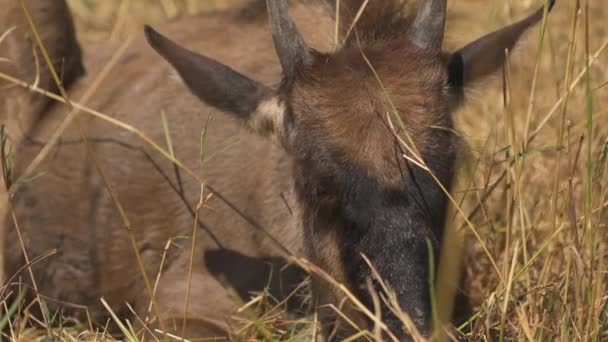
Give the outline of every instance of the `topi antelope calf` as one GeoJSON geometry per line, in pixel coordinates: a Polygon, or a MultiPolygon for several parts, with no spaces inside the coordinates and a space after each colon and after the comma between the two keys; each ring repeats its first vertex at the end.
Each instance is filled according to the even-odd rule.
{"type": "MultiPolygon", "coordinates": [[[[165,112],[176,158],[193,170],[201,163],[200,132],[205,125],[204,194],[211,193],[196,216],[202,184],[154,150],[138,136],[97,118],[82,115],[81,122],[90,140],[90,154],[77,127],[69,127],[38,169],[40,176],[20,184],[11,201],[30,259],[55,248],[58,253],[31,266],[38,288],[52,309],[66,303],[86,305],[92,317],[100,323],[107,315],[99,300],[102,296],[121,317],[128,317],[127,301],[141,318],[149,315],[150,299],[126,228],[90,156],[98,160],[125,211],[147,276],[152,283],[159,274],[155,297],[162,323],[189,337],[231,336],[228,321],[239,305],[225,288],[231,288],[244,299],[267,286],[279,296],[288,292],[303,279],[297,268],[282,269],[288,255],[306,258],[354,293],[366,306],[373,307],[370,287],[380,290],[364,255],[395,293],[400,309],[409,315],[423,335],[431,332],[428,240],[439,254],[448,198],[439,185],[450,188],[459,141],[453,130],[451,113],[461,104],[465,87],[501,68],[507,49],[512,49],[522,34],[541,19],[553,1],[521,21],[480,38],[452,54],[442,51],[447,0],[422,0],[416,17],[404,17],[402,0],[372,0],[358,17],[362,0],[341,0],[341,46],[334,48],[335,0],[295,1],[254,1],[240,8],[188,18],[162,27],[164,33],[189,47],[189,51],[147,26],[143,37],[134,41],[85,105],[144,131],[155,142],[167,139],[159,114],[165,112]],[[187,244],[175,239],[189,235],[187,244]]],[[[88,75],[81,76],[80,51],[64,1],[41,2],[27,1],[47,45],[72,99],[82,98],[117,47],[111,43],[83,46],[83,63],[88,75]]],[[[28,91],[1,83],[0,99],[11,91],[0,110],[16,145],[14,175],[23,177],[26,168],[66,116],[67,108],[28,91]],[[31,123],[23,134],[11,123],[17,112],[31,123]]],[[[3,71],[27,81],[42,80],[41,87],[54,90],[47,68],[35,68],[35,45],[15,0],[0,0],[14,14],[0,16],[2,33],[17,25],[1,45],[22,58],[3,71]]],[[[342,305],[345,293],[313,275],[313,301],[318,311],[324,337],[348,335],[349,331],[327,304],[342,305]]],[[[25,263],[13,218],[7,214],[2,234],[5,278],[17,273],[25,263]]],[[[380,307],[381,318],[396,337],[408,339],[402,322],[386,304],[380,307]]],[[[343,313],[364,329],[374,322],[347,304],[343,313]]],[[[31,278],[22,273],[20,278],[27,284],[31,278]]]]}

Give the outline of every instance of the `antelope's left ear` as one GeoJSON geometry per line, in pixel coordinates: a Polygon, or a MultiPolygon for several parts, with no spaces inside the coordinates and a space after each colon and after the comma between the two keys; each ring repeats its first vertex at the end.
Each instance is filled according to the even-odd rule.
{"type": "Polygon", "coordinates": [[[456,52],[451,56],[448,68],[449,76],[449,83],[455,92],[462,93],[463,88],[480,79],[498,70],[505,63],[505,50],[512,50],[524,32],[543,18],[545,14],[545,7],[548,13],[553,7],[556,0],[547,0],[546,5],[539,9],[535,13],[520,21],[497,31],[491,33],[467,45],[456,52]]]}
{"type": "Polygon", "coordinates": [[[262,84],[243,75],[229,67],[217,61],[184,48],[157,32],[147,25],[144,31],[149,44],[168,62],[173,66],[192,93],[205,103],[222,111],[229,113],[243,121],[248,128],[261,135],[277,139],[282,143],[285,135],[284,128],[290,126],[285,124],[286,114],[285,106],[279,100],[274,91],[262,84]]]}

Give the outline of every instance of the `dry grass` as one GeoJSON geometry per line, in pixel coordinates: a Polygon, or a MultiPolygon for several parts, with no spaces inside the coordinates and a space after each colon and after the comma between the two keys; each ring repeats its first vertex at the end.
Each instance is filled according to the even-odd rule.
{"type": "MultiPolygon", "coordinates": [[[[469,95],[470,103],[457,113],[458,127],[468,144],[463,157],[459,183],[452,192],[462,211],[472,219],[469,225],[455,209],[448,226],[455,242],[464,235],[467,247],[462,254],[466,273],[463,289],[474,305],[474,311],[467,324],[449,329],[451,334],[472,341],[497,340],[600,340],[608,338],[607,247],[608,237],[608,59],[604,50],[608,41],[608,7],[603,0],[581,1],[582,9],[577,13],[576,0],[560,0],[547,24],[544,38],[532,33],[511,59],[504,73],[472,90],[469,95]]],[[[226,1],[150,0],[69,0],[79,23],[82,39],[95,41],[121,38],[139,22],[166,20],[221,5],[227,7],[226,1]]],[[[538,6],[539,1],[521,0],[501,1],[461,0],[450,2],[449,47],[457,47],[484,33],[517,19],[538,6]]],[[[304,339],[302,329],[314,325],[314,321],[287,321],[279,315],[282,303],[276,303],[264,292],[242,306],[251,319],[247,328],[237,333],[242,338],[285,339],[304,339]]],[[[54,329],[53,333],[62,340],[112,340],[107,333],[93,331],[88,322],[83,324],[63,318],[55,318],[68,328],[54,329]]],[[[8,325],[25,340],[44,340],[48,333],[43,322],[38,322],[38,329],[26,326],[23,319],[3,323],[0,318],[0,324],[8,325]]],[[[457,242],[447,248],[453,260],[461,254],[457,242]]],[[[449,307],[445,300],[447,291],[437,293],[439,308],[449,307]]],[[[39,304],[17,302],[14,312],[24,312],[27,306],[39,304]]],[[[322,272],[301,260],[296,262],[313,272],[322,272]]],[[[125,325],[124,336],[132,335],[132,327],[125,325]]],[[[11,303],[2,302],[6,311],[11,311],[11,303]]],[[[377,334],[373,332],[366,335],[373,339],[377,334]]]]}
{"type": "MultiPolygon", "coordinates": [[[[470,145],[470,157],[465,166],[474,175],[472,185],[454,191],[476,190],[467,196],[467,203],[476,206],[492,186],[497,185],[475,216],[475,226],[501,271],[500,275],[493,270],[479,242],[469,238],[465,262],[467,270],[467,291],[477,305],[477,317],[470,326],[473,330],[469,336],[475,340],[495,334],[518,340],[554,339],[569,340],[597,340],[605,333],[606,315],[606,251],[608,164],[606,153],[608,146],[608,88],[603,87],[608,79],[608,59],[604,54],[591,66],[589,74],[585,73],[588,46],[591,64],[594,55],[606,46],[608,36],[603,18],[608,14],[608,8],[601,1],[588,1],[589,17],[585,16],[585,9],[576,17],[575,1],[560,1],[549,21],[540,56],[535,48],[538,36],[530,35],[529,42],[511,60],[502,84],[495,82],[496,86],[479,88],[471,104],[458,115],[460,127],[470,145]],[[574,44],[570,44],[573,18],[577,19],[574,44]],[[588,35],[584,30],[588,22],[588,35]]],[[[512,7],[495,1],[493,14],[484,19],[494,22],[506,22],[510,12],[522,13],[526,6],[516,6],[527,1],[512,1],[512,7]]],[[[480,16],[466,22],[480,22],[480,16]]],[[[455,32],[468,32],[457,28],[455,32]]],[[[454,27],[460,26],[455,19],[454,27]]]]}

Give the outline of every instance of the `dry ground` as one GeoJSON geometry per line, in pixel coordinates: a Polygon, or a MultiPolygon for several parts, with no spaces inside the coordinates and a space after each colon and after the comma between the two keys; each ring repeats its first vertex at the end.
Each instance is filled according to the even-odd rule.
{"type": "MultiPolygon", "coordinates": [[[[464,234],[467,246],[462,253],[466,274],[463,290],[469,295],[474,306],[473,316],[460,328],[461,337],[473,341],[498,340],[608,340],[608,294],[606,290],[608,246],[608,54],[604,49],[608,43],[608,3],[604,0],[580,0],[581,10],[577,12],[575,0],[559,0],[546,26],[546,35],[540,44],[539,29],[533,31],[512,57],[507,72],[479,86],[469,94],[470,101],[456,116],[459,130],[468,144],[463,153],[460,182],[452,192],[466,217],[472,213],[469,225],[456,210],[449,224],[455,241],[464,234]],[[590,65],[589,73],[585,73],[587,61],[590,65]]],[[[219,6],[228,6],[227,1],[195,0],[69,0],[78,19],[81,39],[90,40],[122,39],[126,33],[143,21],[176,20],[181,16],[219,6]]],[[[541,0],[450,0],[449,4],[448,47],[456,47],[488,31],[514,21],[538,7],[541,0]]],[[[58,332],[64,340],[102,338],[82,331],[78,328],[58,332]]],[[[23,337],[41,340],[45,331],[25,329],[23,337]]],[[[458,244],[450,245],[451,261],[461,253],[458,244]]]]}

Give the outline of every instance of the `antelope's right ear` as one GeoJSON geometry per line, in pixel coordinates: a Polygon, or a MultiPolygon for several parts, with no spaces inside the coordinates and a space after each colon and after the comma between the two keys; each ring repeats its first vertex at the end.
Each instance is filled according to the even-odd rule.
{"type": "Polygon", "coordinates": [[[454,53],[451,57],[448,68],[449,76],[449,84],[455,92],[462,94],[462,89],[467,86],[500,69],[503,65],[506,59],[505,50],[512,50],[519,40],[523,33],[535,24],[542,20],[545,14],[545,7],[548,13],[553,7],[556,0],[546,0],[546,5],[539,9],[534,13],[526,18],[516,23],[486,35],[470,43],[454,53]]]}
{"type": "Polygon", "coordinates": [[[255,132],[263,136],[272,137],[282,140],[285,127],[285,107],[271,89],[243,75],[229,67],[212,59],[184,48],[157,32],[149,26],[145,26],[144,31],[149,44],[166,60],[174,67],[191,92],[204,102],[222,111],[234,114],[255,132]]]}

